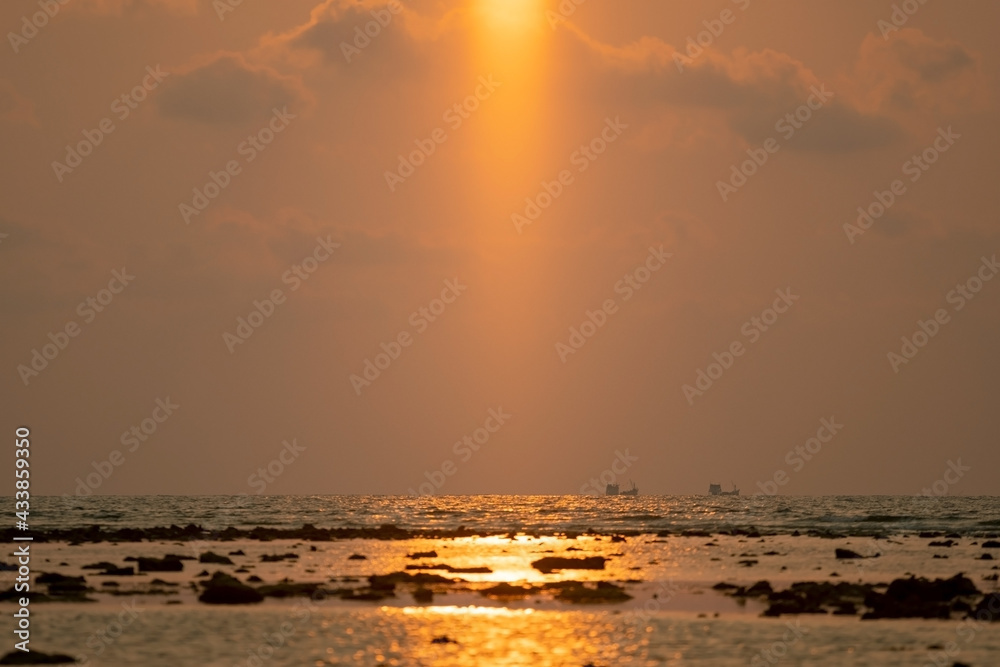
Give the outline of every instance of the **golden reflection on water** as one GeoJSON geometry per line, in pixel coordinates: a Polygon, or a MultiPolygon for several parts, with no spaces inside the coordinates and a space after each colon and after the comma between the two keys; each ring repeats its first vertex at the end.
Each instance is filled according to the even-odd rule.
{"type": "Polygon", "coordinates": [[[383,609],[388,623],[401,623],[406,629],[407,660],[397,664],[446,665],[460,667],[478,665],[551,667],[567,665],[604,664],[647,664],[633,660],[644,652],[645,632],[637,636],[611,632],[606,620],[600,616],[588,613],[557,613],[533,610],[476,606],[383,609]],[[445,635],[455,643],[433,643],[445,635]]]}

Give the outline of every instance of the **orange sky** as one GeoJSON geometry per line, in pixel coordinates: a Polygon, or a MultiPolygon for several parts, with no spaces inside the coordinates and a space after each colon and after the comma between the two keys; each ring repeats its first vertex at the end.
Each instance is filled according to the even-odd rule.
{"type": "Polygon", "coordinates": [[[626,472],[645,493],[703,493],[709,481],[735,482],[748,493],[785,471],[782,493],[919,493],[958,460],[970,467],[950,493],[997,494],[999,283],[988,260],[999,252],[996,175],[999,6],[992,2],[927,3],[911,16],[893,13],[893,2],[646,1],[469,0],[245,2],[224,12],[210,0],[75,0],[31,25],[38,3],[19,0],[0,5],[6,49],[0,57],[0,235],[5,425],[33,428],[36,493],[67,494],[114,457],[112,473],[92,486],[100,493],[255,493],[247,479],[295,440],[305,448],[266,489],[267,493],[406,493],[452,462],[439,493],[576,493],[626,449],[639,460],[626,472]],[[831,416],[845,426],[802,466],[793,453],[831,416]],[[500,407],[511,416],[476,449],[458,445],[500,407]],[[237,318],[249,318],[256,301],[269,316],[243,341],[237,318]],[[935,333],[905,363],[903,337],[923,343],[919,321],[935,333]],[[125,433],[145,420],[148,431],[133,450],[125,433]],[[363,380],[385,348],[397,357],[363,380]],[[153,412],[169,396],[179,409],[153,412]],[[859,206],[874,216],[858,228],[859,206]]]}

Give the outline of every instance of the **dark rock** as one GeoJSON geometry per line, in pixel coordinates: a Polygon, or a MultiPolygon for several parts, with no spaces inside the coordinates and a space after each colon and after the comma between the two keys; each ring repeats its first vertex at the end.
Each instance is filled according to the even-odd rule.
{"type": "Polygon", "coordinates": [[[168,555],[161,559],[140,557],[136,559],[139,572],[152,572],[183,571],[183,565],[182,559],[172,555],[168,555]]]}
{"type": "Polygon", "coordinates": [[[234,556],[245,556],[245,553],[241,550],[234,550],[236,551],[232,551],[227,555],[234,556]]]}
{"type": "Polygon", "coordinates": [[[835,615],[856,615],[858,611],[856,604],[852,602],[844,602],[836,604],[836,607],[832,613],[835,615]]]}
{"type": "Polygon", "coordinates": [[[104,561],[95,563],[82,566],[82,569],[88,569],[105,570],[114,569],[118,567],[116,564],[109,562],[104,561]]]}
{"type": "Polygon", "coordinates": [[[996,548],[1000,548],[1000,541],[991,540],[983,543],[981,548],[989,548],[991,549],[996,548]]]}
{"type": "Polygon", "coordinates": [[[368,577],[369,587],[376,590],[393,590],[396,584],[401,583],[425,584],[436,583],[454,583],[455,580],[448,579],[439,575],[426,573],[420,573],[412,574],[405,572],[396,572],[385,575],[372,575],[368,577]]]}
{"type": "Polygon", "coordinates": [[[458,644],[457,641],[445,635],[442,635],[431,640],[431,643],[438,644],[450,644],[448,643],[458,644]]]}
{"type": "Polygon", "coordinates": [[[42,664],[62,664],[75,663],[76,659],[64,654],[48,654],[37,651],[23,652],[18,650],[10,652],[0,658],[0,665],[19,665],[42,664]]]}
{"type": "Polygon", "coordinates": [[[434,558],[438,557],[437,551],[428,551],[426,552],[418,552],[412,553],[407,555],[407,558],[411,559],[434,558]]]}
{"type": "Polygon", "coordinates": [[[481,595],[491,598],[502,599],[516,599],[528,597],[538,593],[541,589],[528,585],[523,586],[513,585],[506,582],[502,582],[491,587],[479,591],[481,595]]]}
{"type": "Polygon", "coordinates": [[[771,584],[765,580],[757,582],[745,591],[745,596],[750,597],[767,596],[774,592],[773,591],[771,584]]]}
{"type": "Polygon", "coordinates": [[[132,566],[127,566],[125,567],[114,567],[107,569],[99,574],[99,576],[132,576],[136,573],[132,566]]]}
{"type": "Polygon", "coordinates": [[[83,576],[73,577],[63,575],[56,573],[45,573],[38,576],[36,582],[48,585],[48,595],[61,601],[91,601],[84,596],[89,589],[83,576]]]}
{"type": "Polygon", "coordinates": [[[548,574],[556,570],[571,569],[580,569],[603,570],[608,559],[600,556],[577,558],[563,557],[544,557],[531,563],[531,566],[543,573],[548,574]]]}
{"type": "Polygon", "coordinates": [[[265,554],[261,556],[261,562],[279,562],[285,560],[298,559],[300,555],[293,553],[286,553],[284,554],[265,554]]]}
{"type": "Polygon", "coordinates": [[[313,599],[320,599],[323,595],[321,588],[321,584],[315,583],[293,583],[285,581],[277,584],[261,586],[256,589],[260,594],[266,597],[282,598],[298,596],[317,596],[313,599]]]}
{"type": "Polygon", "coordinates": [[[432,603],[434,595],[431,589],[420,587],[413,591],[412,595],[415,602],[422,604],[432,603]]]}
{"type": "Polygon", "coordinates": [[[488,567],[483,566],[463,568],[455,567],[445,564],[412,564],[406,566],[405,569],[410,570],[439,570],[454,573],[479,574],[492,573],[493,571],[488,567]]]}
{"type": "Polygon", "coordinates": [[[885,618],[950,618],[954,605],[960,598],[978,595],[979,592],[974,583],[963,575],[959,574],[947,580],[937,579],[932,581],[922,578],[895,579],[889,586],[884,594],[873,591],[866,596],[865,603],[871,610],[862,616],[862,620],[885,618]]]}
{"type": "Polygon", "coordinates": [[[349,555],[348,560],[367,560],[367,556],[360,554],[354,553],[356,554],[349,555]]]}
{"type": "Polygon", "coordinates": [[[83,585],[85,588],[85,579],[83,576],[75,577],[68,576],[57,573],[42,573],[36,579],[36,583],[60,586],[83,585]]]}
{"type": "Polygon", "coordinates": [[[933,541],[928,544],[929,547],[940,547],[949,548],[957,543],[950,539],[943,541],[933,541]]]}
{"type": "Polygon", "coordinates": [[[205,589],[199,597],[199,601],[208,604],[245,604],[261,602],[264,598],[262,594],[253,588],[244,584],[230,575],[216,571],[209,581],[203,583],[205,589]]]}
{"type": "Polygon", "coordinates": [[[712,587],[715,590],[735,590],[740,588],[738,585],[730,584],[725,582],[721,582],[716,584],[712,587]]]}
{"type": "Polygon", "coordinates": [[[158,578],[156,578],[149,582],[151,586],[164,586],[177,587],[181,584],[174,582],[168,582],[158,578]]]}
{"type": "Polygon", "coordinates": [[[835,550],[835,557],[838,559],[858,559],[879,557],[881,554],[876,554],[872,556],[863,556],[849,549],[837,548],[835,550]]]}
{"type": "Polygon", "coordinates": [[[592,588],[583,583],[574,581],[558,582],[544,585],[544,588],[557,590],[553,598],[565,602],[585,604],[604,603],[619,603],[632,599],[631,595],[627,594],[623,588],[608,582],[597,582],[596,587],[592,588]]]}
{"type": "Polygon", "coordinates": [[[969,613],[969,617],[984,622],[1000,622],[1000,593],[992,593],[983,597],[975,608],[969,613]]]}
{"type": "Polygon", "coordinates": [[[198,563],[230,565],[235,563],[227,556],[220,555],[209,551],[201,554],[198,558],[198,563]]]}
{"type": "Polygon", "coordinates": [[[340,596],[341,599],[347,601],[381,601],[388,597],[391,597],[395,594],[391,592],[382,592],[369,590],[367,591],[344,591],[340,596]]]}
{"type": "Polygon", "coordinates": [[[259,583],[263,582],[262,578],[256,575],[252,575],[246,579],[248,582],[259,583]]]}
{"type": "Polygon", "coordinates": [[[981,560],[994,560],[993,556],[988,553],[984,553],[980,555],[978,559],[981,560]]]}

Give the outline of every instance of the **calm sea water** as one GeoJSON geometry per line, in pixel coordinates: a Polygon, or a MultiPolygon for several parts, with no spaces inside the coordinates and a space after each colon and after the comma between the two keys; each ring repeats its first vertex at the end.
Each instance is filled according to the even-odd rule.
{"type": "MultiPolygon", "coordinates": [[[[585,667],[685,665],[712,667],[742,665],[928,667],[959,662],[977,667],[1000,664],[1000,623],[910,620],[862,621],[855,616],[760,617],[763,604],[739,603],[711,588],[719,580],[746,586],[764,578],[779,587],[810,580],[887,582],[910,573],[941,578],[964,572],[985,592],[1000,590],[995,560],[982,560],[984,536],[1000,533],[1000,497],[722,497],[446,496],[436,497],[374,496],[121,496],[32,499],[32,527],[38,529],[99,525],[106,528],[199,524],[208,529],[261,526],[297,528],[307,523],[326,528],[392,525],[415,530],[465,527],[489,533],[521,532],[521,536],[340,540],[312,543],[295,539],[176,542],[35,542],[32,547],[33,571],[86,577],[91,602],[32,604],[32,647],[66,653],[91,666],[291,667],[336,665],[585,667]],[[437,551],[436,560],[458,567],[487,566],[487,573],[462,574],[463,585],[434,585],[434,601],[417,600],[413,585],[400,585],[394,596],[376,601],[273,599],[254,605],[206,605],[196,599],[203,570],[223,570],[247,582],[321,582],[328,587],[360,585],[368,575],[402,571],[413,562],[411,552],[437,551]],[[538,584],[567,580],[618,582],[633,598],[620,604],[568,604],[546,595],[511,601],[488,600],[478,590],[501,582],[538,584]],[[233,556],[234,564],[210,565],[187,560],[182,571],[105,577],[84,566],[105,561],[125,566],[127,556],[197,555],[205,550],[233,556]],[[607,568],[544,574],[531,566],[533,560],[546,556],[605,556],[607,568]],[[763,535],[679,536],[684,530],[725,531],[737,527],[758,529],[763,535]],[[960,533],[953,547],[931,547],[922,531],[960,533]],[[603,533],[633,530],[648,533],[618,541],[602,535],[562,536],[592,528],[603,533]],[[837,546],[881,556],[849,562],[835,560],[837,546]],[[290,552],[298,557],[274,562],[264,556],[290,552]]],[[[12,642],[13,616],[4,611],[0,631],[12,642]]],[[[10,587],[16,572],[0,572],[0,585],[10,587]]]]}
{"type": "Polygon", "coordinates": [[[751,526],[763,531],[781,533],[814,529],[856,535],[896,534],[919,531],[945,531],[971,535],[988,534],[1000,530],[1000,497],[846,496],[760,496],[746,497],[678,496],[603,497],[579,496],[331,496],[133,496],[43,497],[32,500],[33,528],[67,528],[97,524],[108,528],[198,524],[208,529],[261,526],[295,528],[307,522],[323,528],[376,526],[390,523],[406,529],[465,528],[494,531],[523,530],[545,532],[599,530],[679,531],[694,530],[716,531],[751,526]]]}

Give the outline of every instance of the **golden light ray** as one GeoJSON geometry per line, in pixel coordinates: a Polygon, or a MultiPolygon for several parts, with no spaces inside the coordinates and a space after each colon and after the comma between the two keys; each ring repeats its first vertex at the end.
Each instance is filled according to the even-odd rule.
{"type": "MultiPolygon", "coordinates": [[[[547,149],[548,109],[552,107],[547,98],[550,49],[553,32],[544,14],[550,0],[472,0],[474,60],[478,71],[492,75],[502,84],[485,108],[473,139],[478,168],[471,184],[477,210],[470,230],[481,253],[480,267],[482,283],[496,286],[488,297],[497,312],[504,314],[507,324],[500,327],[507,332],[503,343],[517,349],[532,337],[538,314],[534,301],[525,295],[543,278],[541,264],[531,261],[510,220],[515,205],[534,193],[543,175],[541,169],[547,149]],[[518,267],[515,276],[511,276],[513,265],[518,267]]],[[[494,338],[498,322],[483,321],[483,336],[494,338]]]]}

